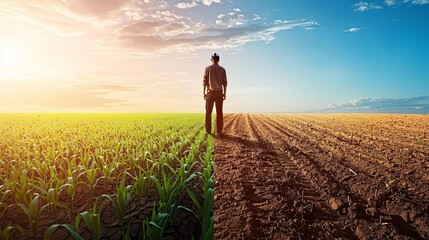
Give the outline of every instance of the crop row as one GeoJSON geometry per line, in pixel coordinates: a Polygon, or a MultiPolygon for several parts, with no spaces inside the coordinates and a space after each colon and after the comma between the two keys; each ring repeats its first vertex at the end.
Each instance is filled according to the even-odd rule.
{"type": "Polygon", "coordinates": [[[213,138],[205,136],[202,130],[202,118],[199,114],[189,115],[163,114],[81,114],[60,115],[56,114],[36,115],[32,114],[26,115],[2,115],[0,119],[0,208],[0,239],[17,238],[48,239],[64,238],[70,236],[76,239],[98,239],[102,237],[129,239],[160,239],[167,236],[210,239],[213,233],[213,138]],[[177,219],[184,216],[184,212],[190,213],[194,221],[199,223],[197,229],[192,229],[183,236],[168,230],[177,228],[177,219]]]}

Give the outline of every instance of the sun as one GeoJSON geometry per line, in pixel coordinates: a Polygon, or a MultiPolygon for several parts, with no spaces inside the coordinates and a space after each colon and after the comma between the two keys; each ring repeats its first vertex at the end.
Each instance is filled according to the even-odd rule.
{"type": "Polygon", "coordinates": [[[19,48],[18,48],[12,44],[8,43],[5,43],[0,46],[0,69],[4,70],[16,67],[22,60],[22,54],[19,48]]]}

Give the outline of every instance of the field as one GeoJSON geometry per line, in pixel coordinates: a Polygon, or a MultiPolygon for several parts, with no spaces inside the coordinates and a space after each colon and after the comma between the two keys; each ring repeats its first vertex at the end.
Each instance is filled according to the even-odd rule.
{"type": "Polygon", "coordinates": [[[335,238],[350,239],[429,239],[429,115],[345,114],[310,115],[242,114],[230,114],[225,116],[225,126],[226,136],[215,140],[215,239],[331,239],[335,238]]]}
{"type": "Polygon", "coordinates": [[[199,114],[16,114],[0,114],[0,239],[184,239],[210,239],[213,233],[213,156],[214,138],[203,133],[204,116],[199,114]]]}
{"type": "Polygon", "coordinates": [[[0,239],[192,239],[229,239],[429,239],[429,119],[427,115],[347,114],[295,114],[291,115],[271,114],[225,114],[225,136],[214,139],[204,134],[202,114],[1,114],[0,120],[0,239]]]}

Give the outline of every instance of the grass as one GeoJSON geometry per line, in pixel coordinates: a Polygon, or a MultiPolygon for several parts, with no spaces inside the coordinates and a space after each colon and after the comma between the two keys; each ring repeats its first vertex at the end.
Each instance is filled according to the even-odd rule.
{"type": "Polygon", "coordinates": [[[53,239],[63,236],[68,231],[75,239],[98,239],[106,234],[105,230],[113,227],[124,238],[161,239],[174,224],[180,208],[190,210],[200,224],[200,229],[194,229],[191,237],[202,239],[213,239],[213,137],[204,135],[203,125],[204,116],[200,114],[0,114],[0,206],[0,230],[2,239],[14,238],[53,239]],[[130,224],[140,224],[142,230],[139,236],[131,231],[130,224]],[[105,218],[111,211],[116,217],[113,221],[105,218]],[[182,205],[191,201],[192,205],[182,205]],[[186,197],[191,200],[183,201],[186,197]]]}

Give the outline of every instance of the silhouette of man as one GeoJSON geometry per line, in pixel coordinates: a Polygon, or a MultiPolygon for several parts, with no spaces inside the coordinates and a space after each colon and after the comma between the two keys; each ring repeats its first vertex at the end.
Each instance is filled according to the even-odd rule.
{"type": "Polygon", "coordinates": [[[212,65],[206,67],[205,70],[203,80],[203,95],[206,102],[206,112],[205,117],[206,133],[211,135],[211,116],[213,109],[214,103],[216,106],[216,131],[217,135],[222,135],[223,125],[223,102],[226,98],[227,82],[226,72],[224,68],[219,65],[220,56],[216,53],[212,53],[211,59],[212,65]]]}

